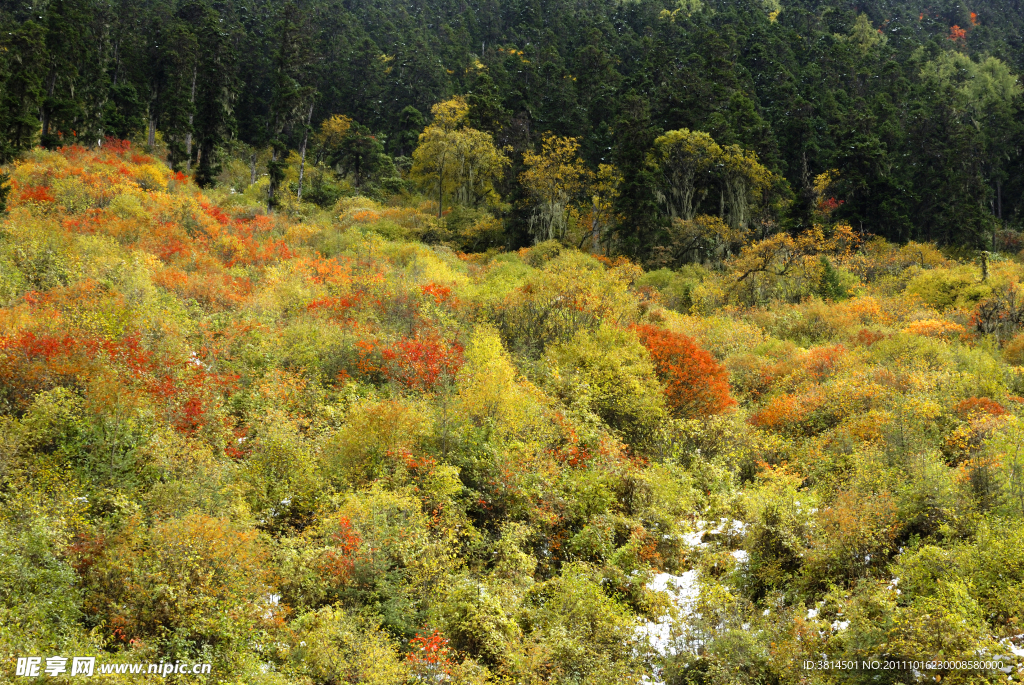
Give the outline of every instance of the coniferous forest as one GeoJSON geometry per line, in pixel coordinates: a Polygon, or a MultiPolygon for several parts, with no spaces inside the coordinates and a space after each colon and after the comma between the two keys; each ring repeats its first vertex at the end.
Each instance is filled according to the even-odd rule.
{"type": "Polygon", "coordinates": [[[1024,681],[1024,96],[1024,10],[1016,3],[658,0],[319,1],[0,0],[0,682],[268,684],[685,685],[989,684],[1024,681]]]}

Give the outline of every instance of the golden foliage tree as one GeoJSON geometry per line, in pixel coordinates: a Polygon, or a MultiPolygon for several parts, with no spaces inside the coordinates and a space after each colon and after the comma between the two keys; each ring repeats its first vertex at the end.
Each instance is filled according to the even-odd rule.
{"type": "MultiPolygon", "coordinates": [[[[622,179],[621,173],[615,166],[607,164],[600,164],[597,172],[593,177],[589,192],[591,203],[583,216],[584,226],[589,226],[589,233],[591,240],[591,253],[597,253],[603,236],[607,235],[610,228],[615,222],[614,204],[619,195],[619,189],[622,179]]],[[[586,240],[586,234],[580,239],[580,246],[586,240]]]]}
{"type": "Polygon", "coordinates": [[[755,209],[766,204],[764,195],[776,184],[776,175],[759,163],[754,152],[732,145],[723,148],[707,133],[682,129],[668,132],[656,139],[648,160],[660,177],[660,183],[655,190],[655,195],[670,218],[678,218],[688,221],[694,219],[702,202],[718,190],[719,200],[719,217],[736,230],[745,229],[749,224],[755,209]]]}
{"type": "Polygon", "coordinates": [[[466,126],[469,106],[461,96],[436,104],[431,111],[435,120],[420,134],[418,147],[413,153],[412,177],[420,182],[428,192],[436,193],[438,200],[438,218],[442,216],[444,195],[451,197],[459,204],[474,206],[484,203],[494,205],[501,201],[494,184],[510,161],[496,146],[490,134],[466,126]]]}
{"type": "Polygon", "coordinates": [[[581,194],[587,186],[591,173],[579,157],[579,138],[559,137],[549,133],[544,136],[541,153],[524,152],[524,160],[527,170],[519,176],[536,204],[531,220],[533,231],[538,242],[563,238],[567,228],[567,211],[571,202],[581,194]]]}
{"type": "Polygon", "coordinates": [[[320,151],[321,157],[325,154],[329,155],[331,151],[339,149],[352,128],[354,121],[349,116],[335,114],[323,122],[319,131],[314,138],[314,143],[320,151]]]}
{"type": "Polygon", "coordinates": [[[709,134],[682,129],[668,132],[656,139],[649,160],[661,172],[662,184],[656,190],[656,198],[664,205],[669,217],[691,220],[695,217],[696,206],[709,190],[712,173],[722,156],[722,149],[709,134]]]}

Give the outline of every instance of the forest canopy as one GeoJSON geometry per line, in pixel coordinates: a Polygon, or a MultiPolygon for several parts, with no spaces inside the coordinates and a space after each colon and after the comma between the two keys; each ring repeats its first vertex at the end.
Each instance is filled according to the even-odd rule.
{"type": "Polygon", "coordinates": [[[1021,10],[993,0],[964,4],[810,2],[599,0],[584,3],[450,2],[392,3],[278,0],[252,5],[229,1],[56,0],[36,4],[18,0],[0,6],[0,158],[7,160],[34,145],[94,144],[109,135],[165,149],[173,168],[193,176],[204,188],[223,181],[229,160],[249,158],[252,182],[267,175],[270,206],[276,205],[289,151],[314,154],[297,193],[328,207],[339,195],[334,176],[395,193],[404,181],[418,180],[441,205],[487,206],[504,228],[477,241],[510,249],[553,238],[598,242],[602,250],[649,262],[657,254],[694,259],[671,248],[674,220],[709,214],[763,237],[782,228],[793,233],[812,227],[819,203],[832,202],[837,219],[893,241],[920,240],[991,249],[996,232],[1024,219],[1020,71],[1024,66],[1021,10]],[[545,189],[536,155],[565,154],[562,186],[545,189]],[[447,131],[435,108],[460,101],[458,132],[447,131]],[[681,159],[679,136],[689,136],[690,155],[705,145],[707,159],[681,159]],[[838,169],[826,198],[816,191],[815,178],[838,169]],[[454,164],[438,154],[454,145],[460,148],[454,164]],[[616,184],[594,182],[603,167],[616,184]]]}

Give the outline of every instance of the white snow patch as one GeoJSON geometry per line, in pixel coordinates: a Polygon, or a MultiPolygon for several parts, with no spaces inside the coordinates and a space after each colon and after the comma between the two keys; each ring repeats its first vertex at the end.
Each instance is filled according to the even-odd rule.
{"type": "Polygon", "coordinates": [[[707,543],[702,541],[705,534],[721,535],[726,533],[732,536],[743,536],[750,525],[736,519],[729,519],[724,517],[719,519],[717,523],[705,521],[698,521],[693,532],[684,534],[680,537],[691,547],[705,547],[707,543]]]}
{"type": "Polygon", "coordinates": [[[700,529],[694,532],[683,534],[681,537],[686,544],[691,547],[698,547],[707,543],[702,543],[703,531],[700,529]]]}
{"type": "Polygon", "coordinates": [[[1024,637],[1024,633],[999,640],[999,644],[1009,649],[1012,653],[1014,655],[1018,657],[1024,657],[1024,647],[1018,647],[1014,642],[1021,642],[1024,637]]]}
{"type": "Polygon", "coordinates": [[[278,606],[282,595],[276,594],[266,594],[266,600],[269,607],[264,614],[264,619],[269,620],[274,617],[274,607],[278,606]]]}
{"type": "MultiPolygon", "coordinates": [[[[684,617],[692,614],[694,604],[699,595],[698,571],[691,570],[679,575],[664,573],[657,574],[647,586],[652,591],[668,593],[673,604],[678,608],[680,616],[684,617]]],[[[649,621],[637,629],[638,636],[646,638],[654,650],[664,656],[677,653],[675,638],[681,631],[675,627],[671,616],[665,615],[654,621],[649,621]]]]}

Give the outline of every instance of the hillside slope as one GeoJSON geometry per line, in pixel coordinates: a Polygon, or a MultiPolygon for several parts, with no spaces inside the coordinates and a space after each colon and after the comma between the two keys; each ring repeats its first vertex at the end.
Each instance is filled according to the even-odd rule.
{"type": "MultiPolygon", "coordinates": [[[[996,254],[984,265],[952,262],[930,245],[863,241],[848,228],[751,243],[718,270],[644,271],[626,260],[601,260],[548,242],[520,252],[467,255],[413,241],[433,218],[417,209],[352,197],[304,220],[220,204],[128,143],[34,151],[14,165],[10,212],[0,224],[0,627],[1,672],[13,679],[17,656],[96,655],[102,664],[209,662],[213,672],[173,682],[366,683],[630,683],[649,676],[670,683],[905,682],[906,673],[806,671],[806,659],[1001,659],[1015,681],[1024,565],[1021,407],[1024,382],[1020,257],[996,254]]],[[[938,667],[925,673],[955,683],[1007,682],[1006,671],[938,667]]],[[[151,676],[110,676],[109,682],[169,682],[151,676]]]]}

